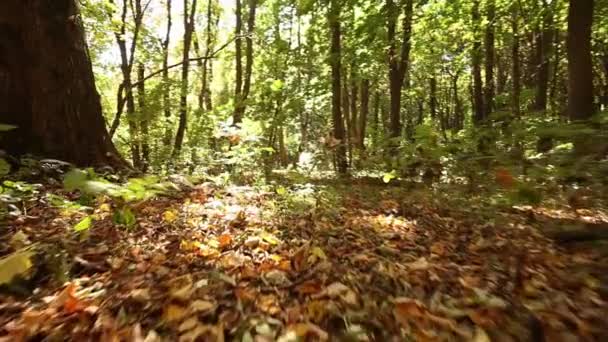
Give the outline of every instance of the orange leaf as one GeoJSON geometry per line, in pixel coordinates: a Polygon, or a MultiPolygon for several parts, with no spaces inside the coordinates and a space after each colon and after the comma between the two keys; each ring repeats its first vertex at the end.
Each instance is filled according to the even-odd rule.
{"type": "Polygon", "coordinates": [[[227,234],[223,234],[218,237],[219,245],[220,248],[222,249],[228,247],[232,242],[232,238],[231,236],[227,234]]]}
{"type": "Polygon", "coordinates": [[[296,287],[296,291],[301,295],[304,295],[317,293],[321,291],[322,290],[321,285],[321,284],[316,281],[312,280],[310,280],[301,284],[296,287]]]}

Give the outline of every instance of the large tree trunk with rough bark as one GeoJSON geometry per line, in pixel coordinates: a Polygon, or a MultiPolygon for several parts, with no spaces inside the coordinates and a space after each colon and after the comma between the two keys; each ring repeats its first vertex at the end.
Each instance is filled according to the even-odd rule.
{"type": "Polygon", "coordinates": [[[43,1],[39,0],[3,0],[0,4],[0,104],[0,122],[19,126],[14,130],[0,135],[0,147],[15,156],[27,153],[64,160],[80,165],[110,165],[120,167],[127,166],[114,147],[106,129],[101,109],[100,98],[96,90],[91,62],[88,53],[78,8],[74,0],[43,1]]]}
{"type": "Polygon", "coordinates": [[[593,18],[594,0],[577,0],[570,2],[568,17],[568,37],[567,37],[569,89],[568,96],[568,111],[570,119],[575,121],[580,120],[585,120],[591,117],[594,112],[593,73],[593,67],[591,51],[591,29],[593,18]]]}

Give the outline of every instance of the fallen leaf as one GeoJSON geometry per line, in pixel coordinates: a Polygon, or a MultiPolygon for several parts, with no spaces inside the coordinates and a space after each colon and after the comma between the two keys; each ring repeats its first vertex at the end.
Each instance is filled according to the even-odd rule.
{"type": "Polygon", "coordinates": [[[174,210],[168,210],[164,212],[163,212],[162,216],[163,220],[164,221],[168,223],[172,223],[177,220],[178,215],[176,211],[174,210]]]}
{"type": "Polygon", "coordinates": [[[34,255],[34,252],[30,250],[19,250],[0,259],[0,285],[7,284],[11,282],[13,278],[19,275],[22,275],[28,271],[33,265],[31,259],[34,255]]]}
{"type": "Polygon", "coordinates": [[[186,317],[188,313],[187,309],[181,306],[173,304],[169,304],[169,305],[165,307],[163,314],[163,320],[167,322],[172,322],[179,321],[186,317]]]}
{"type": "Polygon", "coordinates": [[[145,303],[149,301],[150,301],[151,298],[149,289],[145,288],[147,289],[136,289],[131,291],[129,295],[131,298],[137,302],[141,303],[145,303]]]}
{"type": "Polygon", "coordinates": [[[218,238],[219,244],[219,248],[222,249],[223,249],[231,245],[232,241],[232,237],[230,235],[224,234],[225,235],[220,235],[218,238]]]}
{"type": "Polygon", "coordinates": [[[210,301],[204,300],[194,300],[190,305],[190,309],[194,312],[200,313],[203,314],[208,313],[214,310],[216,306],[216,304],[210,301]]]}
{"type": "Polygon", "coordinates": [[[199,319],[198,321],[197,317],[191,317],[183,322],[179,325],[178,330],[179,332],[183,332],[194,329],[194,328],[200,324],[199,319]]]}

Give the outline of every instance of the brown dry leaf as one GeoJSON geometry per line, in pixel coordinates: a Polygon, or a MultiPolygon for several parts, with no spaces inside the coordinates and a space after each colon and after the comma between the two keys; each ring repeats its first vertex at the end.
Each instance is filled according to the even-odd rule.
{"type": "Polygon", "coordinates": [[[329,340],[329,334],[318,326],[312,323],[298,323],[287,327],[286,333],[279,337],[278,341],[286,341],[303,340],[307,340],[309,337],[314,339],[316,341],[325,341],[329,340]]]}
{"type": "Polygon", "coordinates": [[[273,315],[277,314],[281,312],[281,308],[279,304],[276,296],[272,294],[266,295],[261,295],[257,297],[256,304],[257,308],[263,312],[268,314],[273,315]]]}
{"type": "Polygon", "coordinates": [[[200,323],[197,317],[190,317],[181,323],[178,328],[178,331],[183,333],[183,332],[191,330],[200,325],[200,323]]]}
{"type": "Polygon", "coordinates": [[[133,299],[135,301],[141,303],[145,303],[151,300],[150,289],[144,288],[146,289],[135,289],[130,292],[129,297],[133,299]]]}
{"type": "Polygon", "coordinates": [[[246,302],[251,302],[255,301],[257,294],[256,290],[255,289],[244,287],[239,287],[234,290],[234,292],[236,297],[243,302],[248,303],[246,302]]]}
{"type": "Polygon", "coordinates": [[[212,312],[216,307],[216,304],[213,302],[205,300],[194,300],[190,305],[190,309],[194,312],[200,313],[204,314],[212,312]]]}
{"type": "Polygon", "coordinates": [[[447,249],[445,243],[441,242],[437,242],[433,244],[432,244],[430,248],[430,252],[433,254],[440,256],[442,256],[446,254],[447,249]]]}
{"type": "Polygon", "coordinates": [[[306,295],[318,293],[322,290],[320,281],[314,280],[309,280],[303,283],[302,283],[295,288],[296,292],[297,292],[301,295],[306,295]]]}
{"type": "Polygon", "coordinates": [[[421,257],[415,261],[405,265],[412,271],[422,270],[426,270],[430,268],[431,266],[430,264],[425,257],[421,257]]]}

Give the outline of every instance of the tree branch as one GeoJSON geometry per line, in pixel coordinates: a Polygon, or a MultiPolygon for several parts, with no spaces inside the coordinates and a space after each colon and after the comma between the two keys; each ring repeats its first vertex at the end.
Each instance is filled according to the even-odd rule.
{"type": "Polygon", "coordinates": [[[188,59],[187,61],[183,61],[170,65],[165,68],[160,69],[146,76],[140,80],[136,82],[131,83],[131,87],[137,86],[139,84],[166,71],[182,65],[186,62],[195,62],[207,59],[215,58],[217,54],[229,46],[233,42],[237,39],[247,38],[250,35],[241,35],[232,38],[226,42],[217,49],[207,56],[202,56],[188,59]]]}

